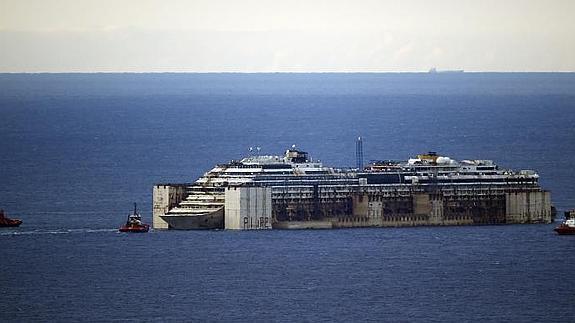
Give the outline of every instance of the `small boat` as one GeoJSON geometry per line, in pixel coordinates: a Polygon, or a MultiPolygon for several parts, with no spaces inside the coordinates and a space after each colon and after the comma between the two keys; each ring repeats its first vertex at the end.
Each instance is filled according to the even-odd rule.
{"type": "Polygon", "coordinates": [[[127,222],[119,228],[120,233],[121,232],[140,233],[144,233],[149,231],[149,225],[142,222],[140,214],[137,211],[137,206],[135,202],[134,204],[134,210],[133,214],[129,214],[128,217],[127,222]]]}
{"type": "Polygon", "coordinates": [[[554,229],[559,235],[575,235],[575,210],[572,210],[565,212],[565,217],[567,219],[554,229]]]}
{"type": "Polygon", "coordinates": [[[17,227],[22,224],[22,221],[18,219],[11,219],[6,217],[3,210],[0,209],[0,227],[17,227]]]}

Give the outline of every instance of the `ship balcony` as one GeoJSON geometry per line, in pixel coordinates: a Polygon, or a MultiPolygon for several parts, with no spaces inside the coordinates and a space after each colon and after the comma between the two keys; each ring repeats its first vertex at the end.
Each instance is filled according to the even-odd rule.
{"type": "Polygon", "coordinates": [[[167,213],[165,214],[174,215],[203,215],[215,213],[220,211],[222,209],[220,208],[216,209],[183,209],[171,210],[167,213]]]}
{"type": "Polygon", "coordinates": [[[191,202],[183,201],[180,204],[180,206],[220,206],[224,204],[224,202],[203,202],[195,201],[191,202]]]}
{"type": "Polygon", "coordinates": [[[189,196],[184,200],[187,201],[224,201],[224,196],[216,196],[210,195],[208,196],[189,196]]]}

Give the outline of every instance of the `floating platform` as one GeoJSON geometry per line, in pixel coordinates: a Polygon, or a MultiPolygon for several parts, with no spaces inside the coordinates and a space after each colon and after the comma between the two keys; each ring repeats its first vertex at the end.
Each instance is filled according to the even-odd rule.
{"type": "Polygon", "coordinates": [[[155,229],[199,229],[203,228],[240,230],[265,229],[321,229],[340,228],[507,224],[552,222],[554,215],[549,191],[542,189],[538,182],[538,174],[530,170],[516,171],[501,169],[490,160],[464,160],[460,162],[433,152],[422,154],[405,162],[389,161],[375,162],[362,169],[339,169],[329,168],[307,157],[307,153],[289,149],[284,156],[253,156],[217,166],[192,184],[156,184],[153,193],[153,225],[155,229]]]}

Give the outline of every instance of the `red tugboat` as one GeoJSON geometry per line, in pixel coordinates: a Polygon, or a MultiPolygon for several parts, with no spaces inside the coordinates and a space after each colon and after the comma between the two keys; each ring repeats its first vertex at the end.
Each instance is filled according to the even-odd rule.
{"type": "Polygon", "coordinates": [[[135,202],[134,204],[134,210],[133,214],[129,214],[128,217],[126,224],[122,225],[119,229],[120,232],[139,233],[144,233],[149,231],[149,225],[147,224],[142,223],[141,217],[139,213],[137,213],[137,206],[135,202]]]}
{"type": "Polygon", "coordinates": [[[575,235],[575,209],[565,212],[565,218],[566,220],[553,230],[555,231],[560,235],[575,235]]]}
{"type": "Polygon", "coordinates": [[[17,227],[22,224],[22,221],[18,219],[12,219],[5,217],[4,210],[1,210],[0,208],[0,227],[17,227]]]}

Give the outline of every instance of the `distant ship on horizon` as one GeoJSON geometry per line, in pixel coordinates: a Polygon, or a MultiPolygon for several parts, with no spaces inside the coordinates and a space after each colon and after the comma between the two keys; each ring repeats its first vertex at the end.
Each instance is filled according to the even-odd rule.
{"type": "Polygon", "coordinates": [[[439,71],[434,67],[430,69],[428,73],[432,74],[441,73],[463,73],[464,71],[463,69],[459,70],[439,70],[439,71]]]}

